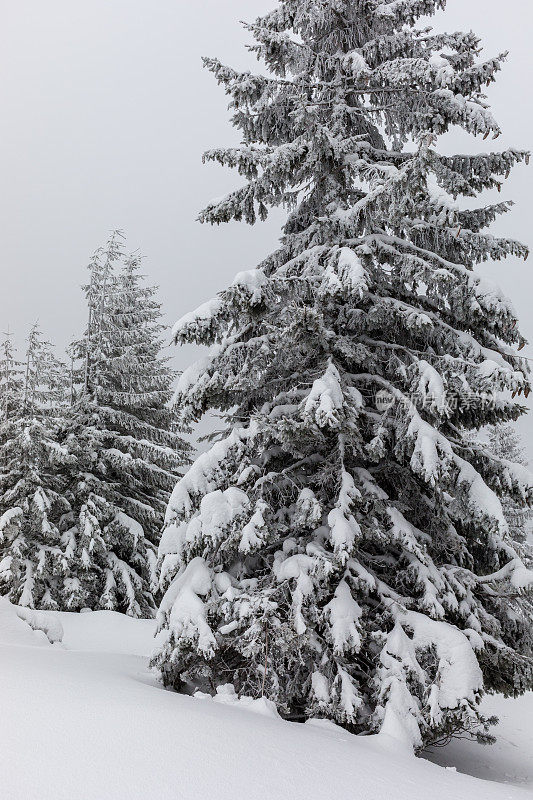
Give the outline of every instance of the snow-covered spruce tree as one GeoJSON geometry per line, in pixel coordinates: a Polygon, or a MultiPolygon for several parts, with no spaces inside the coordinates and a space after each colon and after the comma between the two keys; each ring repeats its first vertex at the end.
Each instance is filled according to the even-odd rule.
{"type": "Polygon", "coordinates": [[[105,249],[97,253],[90,266],[91,279],[86,291],[89,310],[89,325],[78,347],[80,367],[75,401],[65,428],[65,444],[76,460],[76,471],[71,487],[72,519],[67,535],[70,591],[67,603],[71,609],[86,607],[119,610],[134,616],[151,615],[155,610],[153,591],[157,589],[155,566],[157,545],[169,496],[187,452],[187,447],[177,434],[169,404],[174,374],[161,354],[161,313],[153,288],[145,286],[138,272],[139,258],[125,258],[119,232],[112,235],[105,249]]]}
{"type": "Polygon", "coordinates": [[[443,0],[281,0],[276,9],[247,27],[256,39],[252,49],[269,67],[270,77],[240,73],[211,59],[204,62],[229,94],[242,146],[208,152],[205,158],[238,169],[245,186],[206,207],[199,219],[209,223],[265,218],[269,207],[285,206],[289,211],[279,249],[256,269],[240,274],[227,290],[176,324],[176,341],[213,345],[210,355],[182,375],[177,396],[185,423],[214,408],[227,414],[228,431],[201,455],[174,489],[161,546],[163,599],[159,614],[159,645],[153,660],[166,684],[188,691],[232,682],[239,693],[270,698],[290,718],[325,716],[355,731],[381,731],[406,738],[417,748],[483,722],[477,706],[484,689],[518,694],[533,685],[533,663],[523,621],[518,621],[509,605],[533,580],[507,539],[508,528],[498,495],[506,491],[521,504],[533,499],[530,473],[467,441],[471,429],[516,418],[522,411],[508,392],[529,392],[528,369],[513,348],[523,344],[510,303],[473,270],[478,262],[528,254],[521,244],[485,232],[509,202],[461,211],[456,200],[499,186],[513,165],[529,157],[520,151],[444,156],[435,149],[437,136],[456,126],[484,139],[501,133],[482,94],[499,69],[504,56],[479,62],[480,44],[474,33],[437,34],[414,23],[445,5],[443,0]]]}
{"type": "Polygon", "coordinates": [[[49,343],[44,340],[36,324],[30,331],[24,363],[17,363],[9,337],[4,340],[0,362],[2,403],[0,426],[0,592],[7,595],[12,602],[33,608],[61,608],[64,588],[64,557],[61,530],[62,517],[71,509],[64,497],[65,471],[70,459],[67,451],[58,444],[57,434],[60,418],[65,409],[67,378],[65,367],[55,356],[49,343]]]}

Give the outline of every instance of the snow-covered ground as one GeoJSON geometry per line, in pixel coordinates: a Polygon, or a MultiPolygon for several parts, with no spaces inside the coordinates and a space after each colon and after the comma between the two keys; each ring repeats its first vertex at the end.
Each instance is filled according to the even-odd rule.
{"type": "Polygon", "coordinates": [[[163,689],[149,672],[147,657],[152,646],[153,622],[133,620],[111,612],[44,615],[36,623],[47,625],[49,638],[57,638],[60,620],[64,630],[63,642],[51,645],[43,632],[32,630],[5,600],[0,600],[0,707],[2,711],[0,800],[245,800],[428,800],[525,800],[533,794],[533,695],[514,701],[491,699],[486,706],[501,715],[500,742],[490,749],[459,741],[431,757],[443,767],[407,754],[392,741],[382,737],[353,737],[333,725],[317,723],[302,726],[281,721],[260,700],[247,708],[242,704],[188,698],[163,689]]]}

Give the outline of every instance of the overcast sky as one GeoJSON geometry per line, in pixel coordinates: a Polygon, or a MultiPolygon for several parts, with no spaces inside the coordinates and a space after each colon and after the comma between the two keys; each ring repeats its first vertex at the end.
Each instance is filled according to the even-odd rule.
{"type": "MultiPolygon", "coordinates": [[[[244,47],[248,37],[237,21],[249,20],[274,6],[270,0],[0,0],[2,24],[0,31],[0,250],[1,266],[0,321],[21,339],[35,319],[61,348],[84,327],[86,314],[80,289],[91,252],[104,241],[111,227],[125,230],[131,250],[140,248],[146,256],[145,270],[159,286],[166,316],[170,323],[224,287],[237,271],[251,268],[276,245],[281,215],[252,228],[238,222],[212,229],[194,221],[201,206],[233,187],[236,178],[218,167],[202,165],[201,154],[206,148],[236,142],[236,134],[228,124],[227,99],[210,74],[201,69],[201,55],[214,55],[237,67],[257,66],[244,47]]],[[[495,146],[531,147],[533,124],[530,89],[533,56],[530,33],[533,15],[531,0],[449,0],[448,10],[433,23],[448,30],[473,29],[484,38],[486,56],[510,49],[510,59],[489,94],[504,133],[495,146]]],[[[500,284],[515,303],[533,358],[533,257],[525,264],[511,260],[498,265],[481,265],[480,271],[500,284]]],[[[531,167],[517,169],[501,193],[518,203],[495,230],[531,243],[531,167]]],[[[486,149],[487,144],[461,136],[444,144],[465,150],[486,149]]],[[[533,420],[530,416],[522,426],[533,458],[533,420]]],[[[178,366],[184,367],[193,354],[187,349],[177,355],[178,366]]]]}

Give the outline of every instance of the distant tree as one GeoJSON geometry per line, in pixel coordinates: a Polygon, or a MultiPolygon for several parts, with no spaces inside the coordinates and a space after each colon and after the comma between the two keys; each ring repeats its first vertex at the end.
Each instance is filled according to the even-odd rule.
{"type": "Polygon", "coordinates": [[[162,353],[160,304],[155,300],[155,288],[145,286],[139,271],[139,257],[125,257],[120,232],[114,232],[104,249],[97,252],[90,265],[90,281],[85,290],[89,312],[87,330],[75,347],[79,367],[75,381],[74,402],[64,430],[64,444],[76,460],[76,472],[71,483],[69,500],[73,511],[69,530],[68,565],[71,578],[67,606],[74,609],[84,607],[113,609],[137,616],[153,614],[156,588],[156,549],[170,492],[188,453],[188,447],[176,432],[174,419],[169,406],[174,375],[162,353]]]}
{"type": "Polygon", "coordinates": [[[16,352],[12,342],[12,338],[10,333],[5,332],[0,352],[1,356],[0,369],[0,395],[2,419],[4,423],[20,412],[24,390],[23,373],[23,364],[16,359],[16,352]]]}
{"type": "MultiPolygon", "coordinates": [[[[524,448],[519,433],[512,424],[492,425],[488,432],[488,440],[490,451],[501,460],[528,467],[528,463],[524,448]]],[[[504,495],[502,502],[503,511],[509,527],[509,534],[513,542],[524,544],[530,532],[533,521],[533,510],[509,496],[504,495]]]]}
{"type": "Polygon", "coordinates": [[[67,378],[65,367],[55,356],[50,344],[43,339],[38,326],[34,324],[29,335],[24,363],[17,362],[9,336],[4,339],[0,361],[0,391],[2,399],[2,413],[0,423],[0,590],[15,603],[34,608],[61,608],[65,578],[61,528],[62,517],[70,510],[63,494],[65,480],[64,469],[69,461],[68,452],[58,444],[57,435],[59,420],[65,409],[67,378]]]}
{"type": "Polygon", "coordinates": [[[483,93],[500,68],[503,56],[479,61],[480,42],[473,33],[438,34],[416,22],[446,5],[440,0],[281,0],[275,9],[246,27],[256,39],[252,49],[271,71],[268,76],[239,72],[209,58],[205,63],[228,94],[242,145],[209,151],[204,158],[237,169],[245,185],[208,205],[199,218],[206,223],[264,219],[270,207],[284,206],[289,211],[279,248],[255,270],[239,274],[231,286],[176,325],[176,341],[215,345],[209,356],[188,370],[179,382],[178,405],[186,424],[213,408],[226,415],[227,431],[194,464],[173,490],[161,547],[164,595],[159,614],[159,649],[153,661],[166,684],[186,690],[211,690],[231,680],[239,693],[268,696],[288,718],[325,717],[356,731],[381,731],[405,738],[417,748],[484,723],[478,704],[484,690],[517,694],[533,687],[530,621],[513,610],[533,580],[512,544],[498,494],[507,492],[521,505],[533,501],[531,475],[468,440],[468,431],[517,418],[524,410],[510,394],[530,391],[527,367],[511,348],[524,344],[513,310],[501,293],[473,271],[478,261],[528,255],[524,245],[488,234],[487,227],[510,207],[508,201],[469,210],[455,201],[494,187],[529,154],[514,149],[477,155],[443,155],[434,147],[438,136],[455,127],[484,138],[501,134],[483,93]],[[497,402],[487,403],[487,393],[499,393],[497,402]]]}

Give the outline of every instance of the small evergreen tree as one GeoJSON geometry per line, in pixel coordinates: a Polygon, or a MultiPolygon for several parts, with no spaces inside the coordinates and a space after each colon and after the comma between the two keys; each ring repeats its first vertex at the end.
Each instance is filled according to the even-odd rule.
{"type": "Polygon", "coordinates": [[[63,495],[64,481],[63,467],[70,461],[67,453],[57,442],[58,419],[64,407],[66,383],[65,367],[56,358],[49,343],[44,341],[37,325],[30,330],[24,365],[16,361],[9,337],[4,338],[1,366],[0,390],[3,402],[2,418],[0,424],[0,589],[14,603],[35,608],[61,608],[64,585],[64,559],[61,531],[61,521],[69,506],[63,495]]]}
{"type": "Polygon", "coordinates": [[[416,748],[484,722],[477,706],[484,688],[515,694],[533,686],[533,665],[527,621],[510,608],[533,581],[511,543],[498,494],[505,491],[521,505],[533,500],[531,475],[467,439],[470,430],[514,419],[524,410],[504,392],[529,392],[528,368],[512,348],[523,344],[511,304],[473,270],[478,261],[528,255],[523,245],[485,232],[492,221],[510,208],[508,201],[464,211],[455,201],[500,185],[514,164],[529,159],[521,150],[445,157],[434,148],[437,136],[456,126],[482,138],[501,134],[482,93],[499,70],[504,56],[479,61],[480,43],[473,33],[438,34],[415,23],[445,5],[445,0],[281,0],[275,10],[248,26],[256,41],[251,49],[269,66],[270,76],[241,73],[210,59],[205,62],[229,95],[243,145],[209,152],[205,158],[238,169],[246,184],[202,211],[201,222],[265,219],[269,207],[284,205],[289,211],[279,249],[256,269],[238,275],[231,287],[176,324],[176,341],[215,345],[209,356],[182,375],[177,396],[185,423],[214,408],[227,414],[228,430],[181,478],[171,498],[161,549],[163,559],[159,649],[154,659],[165,683],[182,689],[215,688],[231,680],[239,693],[268,695],[288,717],[325,716],[356,731],[382,731],[408,738],[416,748]]]}
{"type": "Polygon", "coordinates": [[[90,284],[85,288],[89,311],[89,322],[84,336],[76,348],[80,366],[75,394],[76,400],[67,419],[64,442],[77,464],[69,496],[73,511],[69,530],[68,563],[71,578],[68,608],[77,609],[85,606],[123,611],[133,616],[151,615],[154,610],[156,548],[169,495],[187,453],[187,446],[177,434],[169,405],[174,374],[161,354],[161,310],[154,297],[155,289],[145,286],[138,272],[139,258],[124,258],[120,232],[114,232],[104,250],[98,251],[90,264],[90,284]]]}

